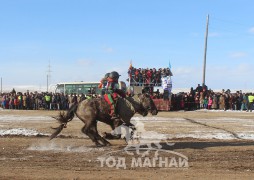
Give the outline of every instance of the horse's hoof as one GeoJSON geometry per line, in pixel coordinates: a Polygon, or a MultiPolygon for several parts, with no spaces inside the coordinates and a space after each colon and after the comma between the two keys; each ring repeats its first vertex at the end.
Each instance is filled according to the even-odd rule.
{"type": "Polygon", "coordinates": [[[106,139],[112,139],[110,140],[115,139],[121,139],[121,134],[119,134],[113,135],[109,133],[105,133],[105,136],[102,136],[106,139]]]}
{"type": "Polygon", "coordinates": [[[103,138],[108,139],[113,139],[113,135],[110,133],[104,132],[103,137],[103,138]]]}
{"type": "Polygon", "coordinates": [[[98,144],[100,143],[96,144],[96,147],[104,147],[106,145],[98,144]]]}
{"type": "Polygon", "coordinates": [[[113,139],[121,139],[121,134],[115,134],[117,135],[113,135],[113,139]]]}
{"type": "Polygon", "coordinates": [[[112,144],[111,143],[107,143],[106,146],[112,146],[112,144]]]}

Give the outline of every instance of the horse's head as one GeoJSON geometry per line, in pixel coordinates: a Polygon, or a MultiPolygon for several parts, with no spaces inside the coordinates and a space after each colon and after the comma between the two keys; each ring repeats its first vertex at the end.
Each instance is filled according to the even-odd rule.
{"type": "Polygon", "coordinates": [[[157,115],[158,111],[154,103],[154,102],[149,94],[140,94],[139,97],[140,102],[144,110],[151,113],[153,115],[157,115]]]}

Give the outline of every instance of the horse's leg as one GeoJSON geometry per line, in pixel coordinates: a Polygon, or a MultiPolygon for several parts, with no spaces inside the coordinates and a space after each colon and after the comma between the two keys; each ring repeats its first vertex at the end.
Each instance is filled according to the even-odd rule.
{"type": "Polygon", "coordinates": [[[104,146],[105,146],[109,145],[107,146],[111,145],[107,140],[99,135],[97,128],[97,122],[91,126],[91,132],[94,136],[96,139],[97,140],[101,141],[102,142],[104,146]]]}
{"type": "Polygon", "coordinates": [[[130,141],[131,139],[133,142],[133,138],[134,132],[136,129],[134,125],[130,122],[125,122],[124,125],[131,129],[130,137],[130,141]]]}
{"type": "MultiPolygon", "coordinates": [[[[103,122],[109,125],[110,125],[111,129],[114,130],[118,127],[124,123],[119,119],[115,118],[117,119],[104,119],[100,121],[103,122]]],[[[121,138],[121,134],[115,134],[104,132],[103,138],[110,139],[119,139],[121,138]]]]}
{"type": "Polygon", "coordinates": [[[97,147],[101,146],[103,145],[99,143],[97,139],[94,135],[94,133],[92,133],[91,129],[91,125],[93,124],[89,123],[86,123],[84,127],[82,128],[82,132],[88,136],[95,144],[97,147]]]}
{"type": "Polygon", "coordinates": [[[101,119],[100,121],[109,125],[113,131],[116,127],[117,127],[123,124],[123,121],[122,121],[118,118],[113,119],[109,118],[107,119],[101,119]]]}
{"type": "Polygon", "coordinates": [[[127,127],[132,129],[132,131],[135,131],[136,129],[135,125],[133,125],[133,124],[129,122],[125,122],[125,123],[122,124],[126,126],[127,126],[127,127]]]}

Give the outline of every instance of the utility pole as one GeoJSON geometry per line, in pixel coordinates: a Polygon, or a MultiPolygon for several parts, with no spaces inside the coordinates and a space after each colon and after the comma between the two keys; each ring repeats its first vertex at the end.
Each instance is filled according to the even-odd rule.
{"type": "Polygon", "coordinates": [[[206,85],[205,84],[205,80],[206,68],[206,59],[207,47],[208,33],[209,18],[209,13],[207,16],[206,30],[205,39],[205,44],[204,55],[203,70],[203,79],[202,86],[206,85]]]}
{"type": "Polygon", "coordinates": [[[50,60],[49,63],[47,73],[47,93],[49,90],[49,85],[51,74],[49,73],[53,72],[51,70],[50,60]]]}
{"type": "Polygon", "coordinates": [[[49,75],[47,73],[47,93],[48,91],[48,85],[49,79],[49,75]]]}

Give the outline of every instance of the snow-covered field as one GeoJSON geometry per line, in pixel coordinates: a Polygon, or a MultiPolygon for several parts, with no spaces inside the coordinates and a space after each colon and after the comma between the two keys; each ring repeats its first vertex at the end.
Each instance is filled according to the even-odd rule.
{"type": "MultiPolygon", "coordinates": [[[[132,122],[137,125],[142,127],[142,138],[147,139],[175,139],[182,138],[205,139],[221,139],[219,140],[243,139],[254,140],[254,119],[249,118],[229,117],[207,118],[192,118],[192,119],[180,117],[162,117],[158,116],[152,117],[146,117],[136,116],[132,118],[132,122]]],[[[50,131],[45,130],[49,126],[55,123],[51,117],[42,115],[35,116],[31,116],[25,115],[20,116],[16,114],[12,115],[4,114],[0,116],[0,136],[50,136],[51,132],[49,127],[48,130],[50,131]],[[48,126],[44,128],[43,126],[48,126]]],[[[73,134],[73,136],[83,137],[87,138],[79,131],[77,136],[73,134]]],[[[68,128],[62,132],[62,136],[67,136],[66,132],[68,131],[68,128]]],[[[80,121],[76,118],[74,118],[74,121],[69,123],[77,123],[80,121]]],[[[220,111],[209,111],[209,113],[217,113],[220,111]]],[[[72,133],[68,133],[69,137],[72,133]]],[[[192,113],[198,113],[197,111],[192,113]]],[[[243,112],[237,112],[240,113],[245,113],[243,112]]],[[[225,114],[228,112],[224,112],[225,114]]]]}
{"type": "MultiPolygon", "coordinates": [[[[84,124],[76,116],[62,131],[57,138],[50,141],[49,137],[54,131],[50,127],[59,127],[58,123],[53,117],[58,115],[59,111],[49,111],[41,110],[37,111],[7,110],[0,110],[0,179],[64,179],[97,179],[99,176],[107,179],[112,179],[113,177],[127,179],[170,179],[180,179],[184,178],[201,179],[253,179],[254,165],[253,153],[254,139],[254,113],[247,112],[217,111],[189,111],[167,112],[159,112],[157,116],[151,116],[143,117],[136,114],[132,119],[132,123],[136,125],[139,138],[136,143],[130,144],[127,146],[124,140],[108,140],[113,146],[100,147],[96,147],[92,141],[80,131],[84,124]],[[181,154],[188,158],[189,168],[168,168],[163,166],[160,168],[160,162],[164,165],[167,160],[174,159],[176,154],[181,154]],[[153,160],[155,156],[163,161],[156,162],[156,167],[132,167],[133,158],[142,160],[141,165],[145,164],[146,160],[153,160]],[[121,157],[121,163],[126,164],[126,169],[111,166],[113,162],[113,157],[117,164],[121,157]],[[107,157],[109,154],[111,158],[107,159],[102,167],[98,157],[107,157]],[[129,154],[133,152],[134,156],[129,154]]],[[[107,132],[111,130],[108,126],[102,123],[98,123],[98,129],[100,133],[107,132]]]]}

